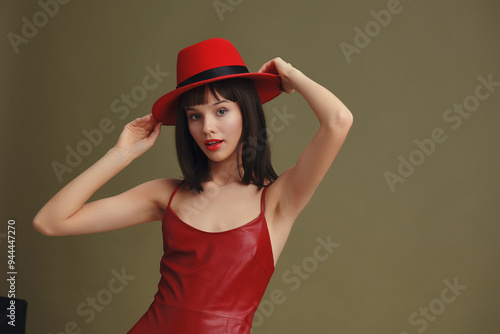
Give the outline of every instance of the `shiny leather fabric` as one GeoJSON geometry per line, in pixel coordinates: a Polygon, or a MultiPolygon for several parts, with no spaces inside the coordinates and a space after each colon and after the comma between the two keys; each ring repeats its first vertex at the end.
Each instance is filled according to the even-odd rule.
{"type": "Polygon", "coordinates": [[[164,333],[187,334],[250,334],[253,317],[274,271],[274,263],[269,233],[264,215],[264,201],[266,188],[262,189],[260,215],[254,220],[234,229],[220,232],[210,232],[199,230],[182,221],[170,207],[171,200],[183,182],[181,182],[173,192],[162,220],[163,246],[164,252],[160,266],[161,277],[154,300],[147,311],[127,334],[149,334],[164,333]]]}

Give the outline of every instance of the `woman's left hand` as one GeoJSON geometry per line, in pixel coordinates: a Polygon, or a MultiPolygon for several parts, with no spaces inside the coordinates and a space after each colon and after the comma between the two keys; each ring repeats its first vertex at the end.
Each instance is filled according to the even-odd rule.
{"type": "Polygon", "coordinates": [[[294,92],[295,90],[291,83],[290,76],[292,72],[297,70],[290,64],[286,62],[279,57],[278,57],[271,60],[266,63],[259,69],[258,73],[270,73],[278,75],[281,79],[281,90],[289,94],[294,92]]]}

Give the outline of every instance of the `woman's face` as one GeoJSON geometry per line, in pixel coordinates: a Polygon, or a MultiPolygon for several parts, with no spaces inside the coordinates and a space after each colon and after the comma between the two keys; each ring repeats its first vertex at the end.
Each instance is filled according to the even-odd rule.
{"type": "Polygon", "coordinates": [[[230,158],[236,159],[236,154],[242,131],[242,115],[238,104],[219,96],[219,101],[207,90],[207,104],[194,106],[186,108],[186,112],[188,121],[188,127],[192,136],[198,145],[209,159],[215,162],[220,162],[230,158]]]}

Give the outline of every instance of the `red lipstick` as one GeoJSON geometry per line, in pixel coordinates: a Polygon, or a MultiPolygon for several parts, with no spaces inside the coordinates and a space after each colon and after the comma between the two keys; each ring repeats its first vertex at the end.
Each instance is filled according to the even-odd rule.
{"type": "Polygon", "coordinates": [[[215,150],[219,149],[223,142],[222,140],[216,139],[209,139],[211,140],[206,140],[204,143],[208,150],[213,151],[217,151],[215,150]]]}

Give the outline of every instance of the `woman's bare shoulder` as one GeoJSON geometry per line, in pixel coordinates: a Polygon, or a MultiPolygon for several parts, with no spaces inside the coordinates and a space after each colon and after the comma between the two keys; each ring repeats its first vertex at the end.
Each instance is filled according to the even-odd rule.
{"type": "Polygon", "coordinates": [[[149,188],[154,199],[158,204],[159,206],[163,208],[167,207],[170,197],[173,192],[177,186],[182,180],[175,178],[161,178],[159,179],[155,179],[148,181],[143,184],[149,188]]]}

